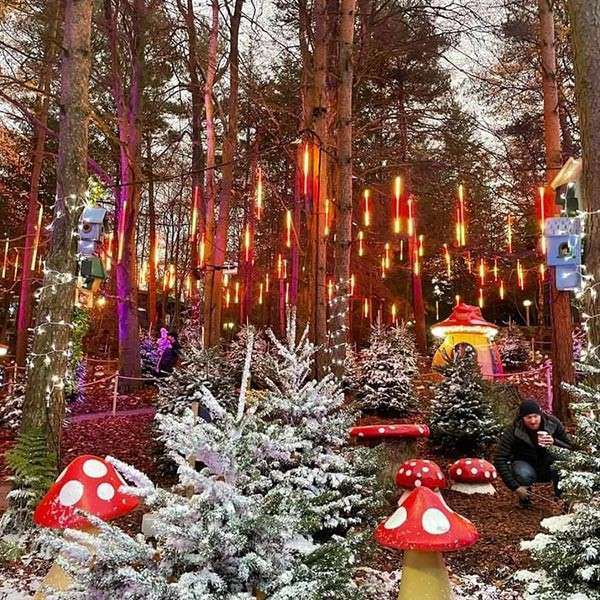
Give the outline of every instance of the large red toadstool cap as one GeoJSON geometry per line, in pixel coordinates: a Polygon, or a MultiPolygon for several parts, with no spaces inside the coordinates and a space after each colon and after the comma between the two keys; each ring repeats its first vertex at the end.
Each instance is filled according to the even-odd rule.
{"type": "Polygon", "coordinates": [[[138,506],[139,498],[118,491],[125,482],[112,464],[99,457],[91,455],[83,455],[73,460],[63,471],[36,508],[34,515],[34,522],[39,525],[52,528],[73,528],[78,529],[91,525],[84,515],[78,514],[77,510],[85,511],[106,521],[114,519],[130,512],[138,506]]]}
{"type": "Polygon", "coordinates": [[[469,332],[479,332],[492,339],[498,333],[498,327],[492,323],[486,321],[483,317],[479,307],[468,305],[464,303],[459,303],[448,318],[433,325],[431,329],[432,334],[436,337],[443,337],[450,333],[469,332]]]}
{"type": "Polygon", "coordinates": [[[396,485],[401,488],[408,489],[412,489],[423,486],[431,489],[446,488],[446,479],[440,467],[434,461],[419,459],[411,459],[404,462],[397,471],[395,479],[396,485]]]}
{"type": "Polygon", "coordinates": [[[377,424],[353,427],[350,431],[350,436],[355,437],[368,439],[387,438],[410,438],[429,437],[430,433],[429,426],[422,424],[408,424],[401,423],[397,424],[377,424]]]}
{"type": "Polygon", "coordinates": [[[473,458],[464,458],[456,461],[449,467],[449,476],[452,481],[451,489],[468,494],[480,493],[489,494],[495,494],[495,489],[491,482],[497,478],[497,473],[495,467],[489,462],[483,459],[473,458]]]}
{"type": "Polygon", "coordinates": [[[412,491],[401,506],[385,521],[378,526],[375,532],[375,538],[379,544],[388,548],[426,552],[442,552],[453,551],[473,545],[478,540],[479,535],[474,525],[468,520],[451,510],[440,495],[423,486],[412,491]]]}

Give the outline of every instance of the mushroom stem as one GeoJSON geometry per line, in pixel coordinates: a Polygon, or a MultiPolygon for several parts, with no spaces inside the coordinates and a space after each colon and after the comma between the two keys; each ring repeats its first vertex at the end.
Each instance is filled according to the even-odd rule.
{"type": "Polygon", "coordinates": [[[452,600],[452,594],[447,571],[441,553],[423,552],[411,550],[406,550],[404,558],[401,581],[398,600],[452,600]]]}

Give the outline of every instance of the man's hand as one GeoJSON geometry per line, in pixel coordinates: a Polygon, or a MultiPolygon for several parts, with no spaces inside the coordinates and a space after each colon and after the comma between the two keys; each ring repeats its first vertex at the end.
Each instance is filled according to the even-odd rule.
{"type": "Polygon", "coordinates": [[[524,486],[519,486],[515,491],[520,501],[526,501],[530,499],[530,497],[529,490],[524,486]]]}
{"type": "Polygon", "coordinates": [[[547,433],[546,432],[544,436],[539,436],[538,441],[539,445],[543,447],[549,447],[553,445],[554,444],[554,440],[553,436],[547,433]]]}

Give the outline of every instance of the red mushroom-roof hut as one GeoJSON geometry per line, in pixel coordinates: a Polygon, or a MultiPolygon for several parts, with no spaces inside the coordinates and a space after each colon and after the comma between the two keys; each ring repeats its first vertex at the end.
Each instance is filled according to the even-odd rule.
{"type": "Polygon", "coordinates": [[[502,365],[499,353],[493,342],[494,338],[498,331],[498,327],[484,319],[480,308],[462,303],[459,303],[448,318],[433,325],[431,331],[434,336],[444,340],[434,355],[433,362],[433,367],[442,367],[457,352],[461,352],[470,347],[475,351],[478,363],[484,377],[491,377],[495,374],[502,373],[502,365]]]}

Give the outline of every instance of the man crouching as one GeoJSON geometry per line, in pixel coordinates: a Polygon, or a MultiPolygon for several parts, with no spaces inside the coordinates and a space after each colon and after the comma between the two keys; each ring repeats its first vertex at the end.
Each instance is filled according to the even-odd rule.
{"type": "Polygon", "coordinates": [[[568,449],[572,449],[572,442],[559,419],[543,412],[535,400],[525,400],[520,405],[515,420],[505,431],[497,447],[494,462],[498,472],[507,487],[516,493],[521,506],[526,507],[531,503],[529,486],[537,482],[553,482],[555,495],[559,496],[558,483],[558,471],[551,466],[555,458],[549,450],[552,446],[568,449]]]}

